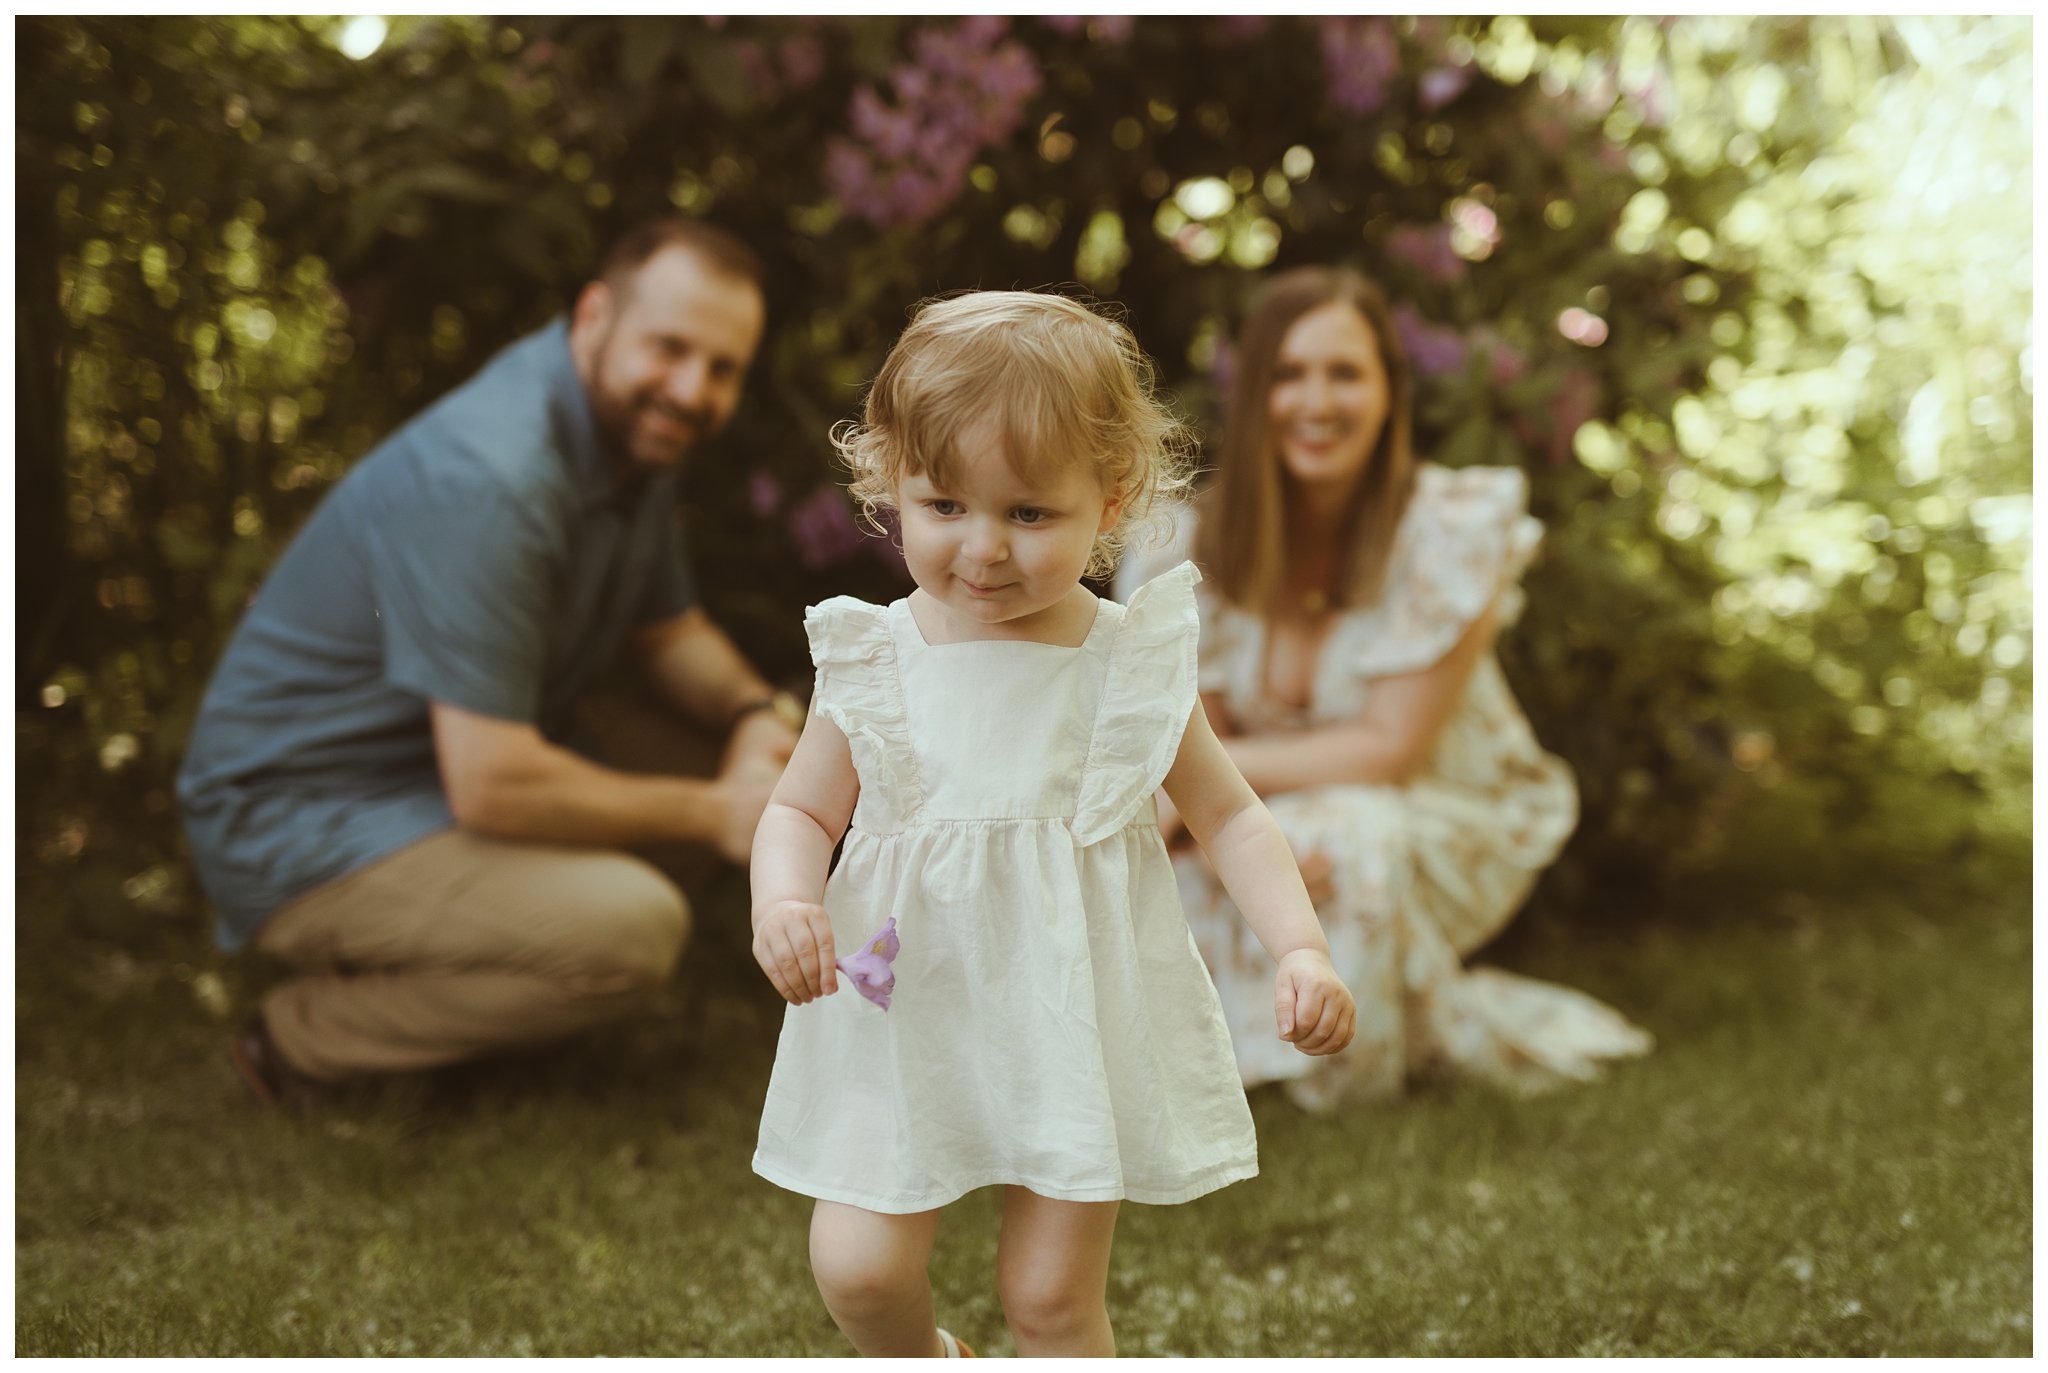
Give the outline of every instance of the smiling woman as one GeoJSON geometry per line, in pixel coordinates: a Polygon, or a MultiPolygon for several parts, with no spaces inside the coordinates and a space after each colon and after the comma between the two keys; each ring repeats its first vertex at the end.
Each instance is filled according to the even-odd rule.
{"type": "MultiPolygon", "coordinates": [[[[1285,1080],[1309,1107],[1398,1092],[1411,1073],[1450,1068],[1523,1089],[1591,1075],[1599,1059],[1646,1052],[1650,1038],[1590,997],[1492,970],[1466,971],[1459,960],[1499,932],[1571,833],[1577,800],[1569,769],[1539,746],[1494,660],[1493,636],[1520,606],[1519,577],[1540,538],[1520,471],[1418,464],[1412,452],[1408,363],[1382,295],[1354,273],[1307,267],[1269,284],[1245,327],[1218,480],[1198,504],[1192,551],[1204,568],[1201,690],[1206,710],[1231,757],[1280,822],[1311,884],[1339,972],[1359,993],[1358,1039],[1344,1055],[1320,1060],[1272,1051],[1260,959],[1224,889],[1199,855],[1184,852],[1175,865],[1189,922],[1222,996],[1246,1084],[1285,1080]]],[[[1158,563],[1130,569],[1133,585],[1158,563]]]]}

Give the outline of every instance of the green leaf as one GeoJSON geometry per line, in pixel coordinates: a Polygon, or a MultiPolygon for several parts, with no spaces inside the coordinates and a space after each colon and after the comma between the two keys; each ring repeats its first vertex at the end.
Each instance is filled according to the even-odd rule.
{"type": "Polygon", "coordinates": [[[1493,430],[1491,418],[1483,413],[1473,413],[1454,429],[1440,451],[1437,459],[1445,465],[1456,468],[1477,464],[1484,461],[1489,451],[1493,430]]]}
{"type": "Polygon", "coordinates": [[[478,204],[503,204],[511,198],[509,187],[463,164],[443,162],[427,164],[402,174],[394,183],[405,189],[439,198],[478,204]]]}
{"type": "Polygon", "coordinates": [[[693,34],[681,45],[681,54],[692,88],[723,113],[733,115],[744,113],[754,105],[754,95],[746,75],[729,45],[706,34],[693,34]]]}

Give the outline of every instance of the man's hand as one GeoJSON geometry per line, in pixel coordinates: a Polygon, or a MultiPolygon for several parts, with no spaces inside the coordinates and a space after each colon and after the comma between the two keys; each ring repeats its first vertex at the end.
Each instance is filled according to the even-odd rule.
{"type": "Polygon", "coordinates": [[[744,867],[750,860],[755,831],[772,793],[783,772],[783,762],[765,757],[729,752],[727,764],[715,782],[723,816],[715,842],[718,853],[729,861],[744,867]]]}
{"type": "Polygon", "coordinates": [[[1276,983],[1276,1018],[1281,1039],[1293,1043],[1300,1052],[1316,1056],[1334,1054],[1351,1043],[1355,1027],[1355,1006],[1352,996],[1334,970],[1327,955],[1318,949],[1297,949],[1281,958],[1276,983]]]}
{"type": "Polygon", "coordinates": [[[730,768],[741,759],[758,758],[780,766],[789,760],[796,746],[798,732],[782,721],[773,710],[759,709],[747,713],[732,730],[723,755],[722,768],[730,768]]]}
{"type": "Polygon", "coordinates": [[[754,711],[745,716],[734,729],[726,747],[718,780],[719,794],[726,811],[716,845],[722,856],[744,867],[749,861],[755,832],[762,813],[795,747],[797,735],[770,711],[754,711]]]}
{"type": "Polygon", "coordinates": [[[822,904],[783,899],[755,917],[752,950],[756,960],[787,1002],[800,1005],[837,990],[834,943],[829,920],[822,904]]]}

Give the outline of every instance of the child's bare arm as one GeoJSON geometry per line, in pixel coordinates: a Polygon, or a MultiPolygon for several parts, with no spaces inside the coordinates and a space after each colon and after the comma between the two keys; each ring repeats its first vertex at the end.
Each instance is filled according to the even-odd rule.
{"type": "Polygon", "coordinates": [[[750,868],[755,957],[785,999],[799,1005],[836,990],[835,952],[830,926],[822,902],[831,853],[848,826],[860,789],[845,734],[826,717],[813,712],[765,809],[755,835],[750,868]]]}
{"type": "Polygon", "coordinates": [[[1192,837],[1202,846],[1223,885],[1279,968],[1276,984],[1276,1019],[1281,1037],[1309,1055],[1335,1053],[1350,1043],[1356,1018],[1354,1002],[1330,962],[1328,947],[1287,841],[1272,816],[1230,760],[1199,704],[1192,714],[1164,786],[1192,837]]]}

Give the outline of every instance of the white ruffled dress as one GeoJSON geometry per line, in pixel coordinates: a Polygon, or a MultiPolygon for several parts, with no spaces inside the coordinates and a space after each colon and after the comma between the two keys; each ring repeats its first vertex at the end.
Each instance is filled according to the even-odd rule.
{"type": "Polygon", "coordinates": [[[894,916],[901,943],[887,1012],[842,985],[839,993],[787,1011],[762,1118],[754,1171],[786,1189],[883,1213],[923,1212],[987,1184],[1017,1184],[1055,1200],[1179,1203],[1257,1173],[1255,1136],[1219,1000],[1188,930],[1152,803],[1197,700],[1198,572],[1183,563],[1140,589],[1125,607],[1106,600],[1079,648],[1007,640],[927,645],[904,600],[883,608],[840,596],[811,609],[805,618],[818,678],[814,708],[845,732],[860,782],[859,800],[825,899],[838,950],[853,952],[894,916]]]}

